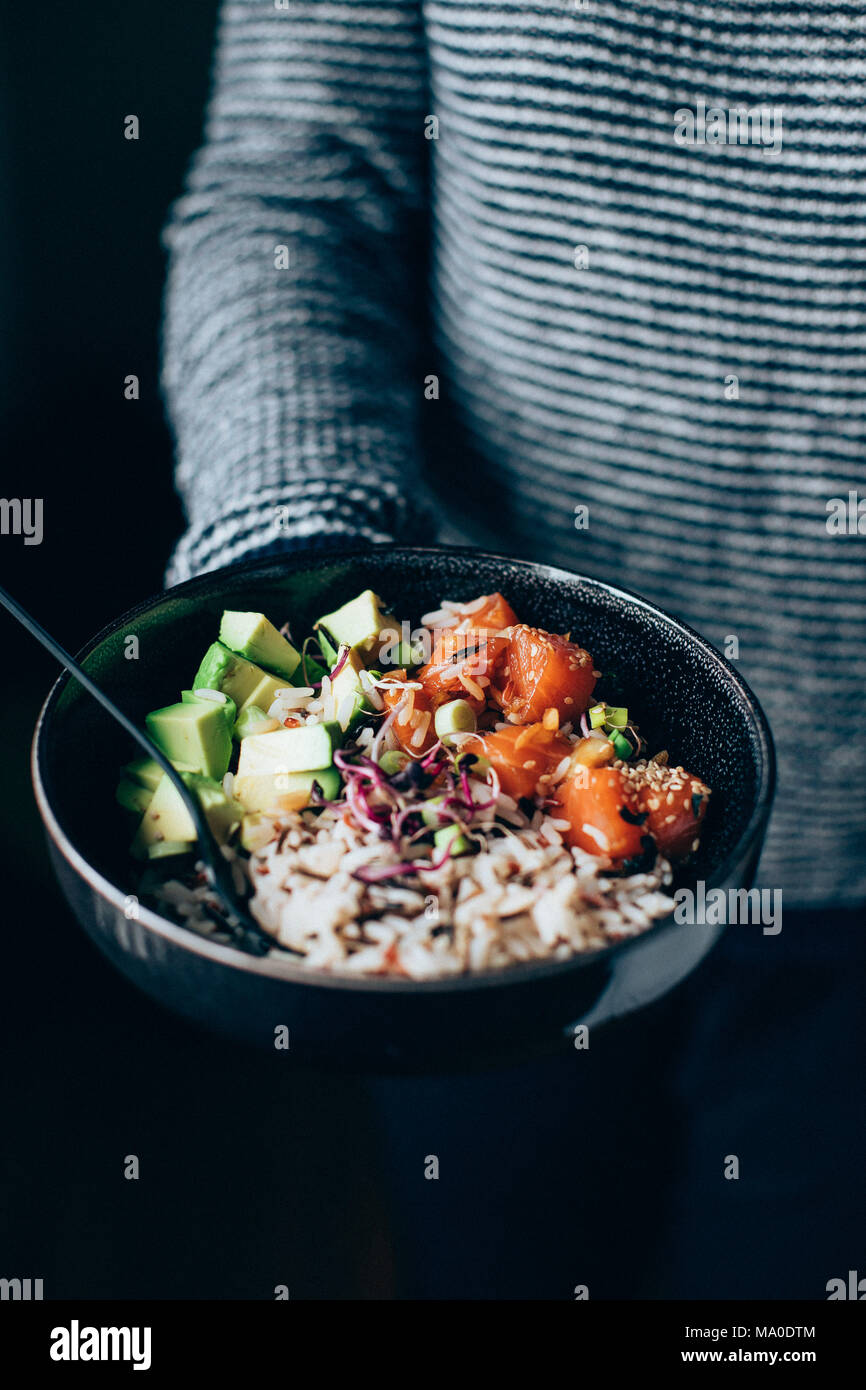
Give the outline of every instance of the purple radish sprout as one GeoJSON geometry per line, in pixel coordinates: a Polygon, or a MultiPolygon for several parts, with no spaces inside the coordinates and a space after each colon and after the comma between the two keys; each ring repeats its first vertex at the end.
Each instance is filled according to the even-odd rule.
{"type": "Polygon", "coordinates": [[[420,872],[428,872],[441,869],[451,856],[451,847],[449,843],[439,861],[432,861],[428,863],[417,861],[403,861],[397,865],[377,866],[361,866],[353,872],[352,876],[363,882],[371,883],[402,875],[410,875],[420,872]]]}
{"type": "Polygon", "coordinates": [[[421,761],[421,766],[425,771],[429,770],[431,765],[438,760],[440,754],[443,750],[443,745],[440,738],[428,752],[421,761]]]}
{"type": "Polygon", "coordinates": [[[342,644],[338,655],[338,659],[333,669],[330,671],[329,676],[332,681],[340,674],[349,656],[350,649],[348,645],[342,644]]]}
{"type": "Polygon", "coordinates": [[[358,823],[382,836],[382,831],[386,830],[387,838],[391,838],[382,819],[376,816],[370,807],[363,791],[356,782],[347,786],[346,801],[353,815],[358,823]]]}
{"type": "Polygon", "coordinates": [[[462,765],[459,768],[459,773],[460,783],[464,798],[470,807],[474,810],[474,800],[469,783],[468,771],[466,767],[462,765]]]}
{"type": "Polygon", "coordinates": [[[444,809],[453,805],[465,811],[470,815],[474,813],[478,808],[474,802],[468,803],[460,795],[454,794],[445,798],[442,804],[444,809]]]}

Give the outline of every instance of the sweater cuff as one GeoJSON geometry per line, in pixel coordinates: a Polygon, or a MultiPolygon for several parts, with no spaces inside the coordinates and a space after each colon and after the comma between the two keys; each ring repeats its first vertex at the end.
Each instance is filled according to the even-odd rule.
{"type": "Polygon", "coordinates": [[[283,504],[262,498],[242,510],[205,524],[193,524],[177,543],[166,570],[165,583],[168,588],[194,576],[229,566],[242,560],[305,550],[318,551],[350,547],[355,543],[376,544],[395,540],[394,528],[388,526],[387,508],[363,508],[350,497],[325,498],[316,511],[300,517],[291,503],[283,504]]]}

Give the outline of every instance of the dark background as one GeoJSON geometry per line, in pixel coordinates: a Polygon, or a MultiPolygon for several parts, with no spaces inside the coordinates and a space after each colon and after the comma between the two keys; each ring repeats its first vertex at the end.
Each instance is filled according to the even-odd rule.
{"type": "MultiPolygon", "coordinates": [[[[297,1297],[570,1297],[574,1283],[589,1283],[592,1297],[823,1297],[826,1280],[866,1266],[862,1240],[862,1025],[858,1024],[863,928],[854,915],[788,916],[778,939],[735,928],[711,960],[674,997],[594,1040],[590,1053],[483,1077],[386,1083],[299,1070],[290,1053],[264,1057],[197,1032],[139,997],[90,947],[63,904],[48,865],[29,782],[28,747],[38,708],[55,673],[50,661],[0,614],[4,674],[0,747],[0,852],[4,866],[0,1106],[0,1277],[43,1277],[46,1297],[269,1298],[281,1282],[297,1297]],[[440,1155],[440,1182],[423,1181],[424,1155],[440,1155]],[[740,1155],[741,1181],[723,1181],[724,1156],[740,1155]],[[124,1156],[139,1156],[141,1180],[123,1180],[124,1156]]],[[[73,650],[114,615],[157,588],[182,519],[171,481],[172,446],[157,393],[158,330],[164,268],[159,233],[200,133],[216,7],[212,0],[148,0],[148,5],[8,6],[0,22],[0,416],[3,496],[45,498],[43,545],[0,536],[1,580],[73,650]],[[140,141],[123,139],[123,117],[140,117],[140,141]],[[141,399],[124,400],[126,374],[140,376],[141,399]]]]}

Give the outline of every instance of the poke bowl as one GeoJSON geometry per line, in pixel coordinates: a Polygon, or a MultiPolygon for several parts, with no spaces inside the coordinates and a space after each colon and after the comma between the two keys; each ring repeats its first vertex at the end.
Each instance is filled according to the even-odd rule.
{"type": "Polygon", "coordinates": [[[66,674],[55,683],[38,720],[32,758],[34,784],[54,866],[71,909],[100,950],[132,981],[162,1004],[222,1033],[273,1048],[278,1035],[300,1060],[369,1069],[441,1070],[494,1063],[574,1043],[579,1025],[601,1025],[666,993],[693,970],[725,929],[718,921],[681,920],[675,895],[752,886],[775,787],[772,739],[758,702],[734,668],[702,637],[635,594],[567,571],[464,548],[378,546],[361,550],[270,558],[207,574],[142,602],[98,633],[79,654],[89,674],[155,739],[197,792],[270,947],[254,953],[235,939],[204,887],[182,810],[102,709],[66,674]]]}

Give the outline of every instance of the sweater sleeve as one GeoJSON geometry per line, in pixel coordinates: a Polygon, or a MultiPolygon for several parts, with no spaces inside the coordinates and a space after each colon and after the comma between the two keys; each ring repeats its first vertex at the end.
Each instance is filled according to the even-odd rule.
{"type": "Polygon", "coordinates": [[[427,143],[423,135],[428,80],[417,0],[292,1],[284,10],[262,0],[224,0],[205,134],[165,233],[169,262],[163,334],[162,383],[177,450],[176,482],[190,524],[171,557],[168,583],[285,545],[416,538],[431,523],[418,464],[417,411],[423,392],[420,328],[423,318],[427,143]]]}

